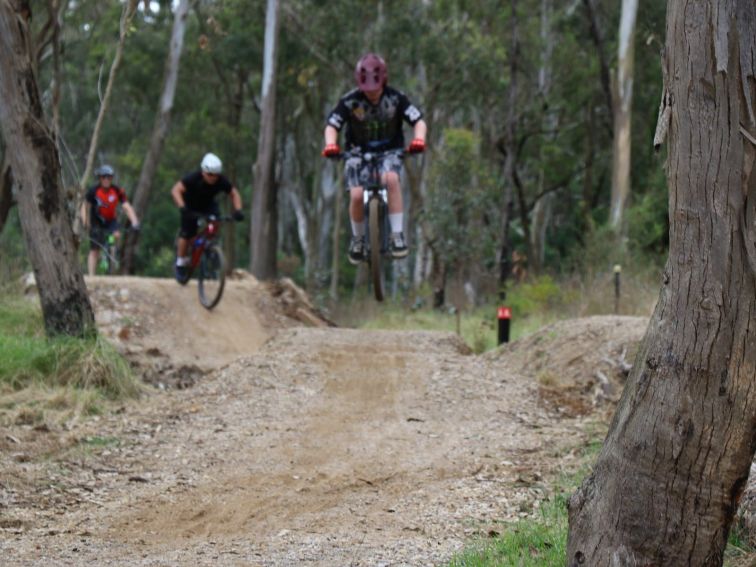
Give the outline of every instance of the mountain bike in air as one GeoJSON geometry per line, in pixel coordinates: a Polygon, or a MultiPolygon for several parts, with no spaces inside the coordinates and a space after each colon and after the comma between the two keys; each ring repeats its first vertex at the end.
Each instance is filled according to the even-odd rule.
{"type": "Polygon", "coordinates": [[[380,164],[386,153],[397,153],[396,149],[388,152],[376,151],[363,152],[358,148],[354,148],[337,156],[341,159],[359,158],[368,169],[369,173],[368,180],[364,187],[364,197],[365,217],[367,221],[365,240],[366,252],[366,257],[369,268],[374,295],[377,301],[384,301],[384,287],[383,266],[385,261],[392,259],[389,238],[391,233],[388,215],[388,192],[386,186],[381,183],[380,164]]]}
{"type": "Polygon", "coordinates": [[[198,233],[188,242],[188,254],[191,258],[185,284],[196,270],[197,276],[199,301],[203,307],[209,310],[213,309],[220,301],[224,290],[226,269],[224,255],[217,241],[222,223],[235,220],[230,216],[218,216],[212,215],[198,215],[198,233]]]}

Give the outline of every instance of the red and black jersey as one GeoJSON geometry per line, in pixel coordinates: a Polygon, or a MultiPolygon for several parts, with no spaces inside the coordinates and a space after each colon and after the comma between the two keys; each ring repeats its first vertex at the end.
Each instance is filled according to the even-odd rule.
{"type": "Polygon", "coordinates": [[[329,115],[327,123],[339,131],[346,125],[346,149],[358,146],[364,150],[373,149],[382,150],[401,149],[404,145],[402,126],[403,120],[413,126],[422,118],[422,112],[412,104],[406,94],[386,85],[377,104],[372,104],[360,89],[354,89],[341,98],[336,106],[329,115]]]}
{"type": "Polygon", "coordinates": [[[97,186],[91,187],[86,194],[86,201],[90,203],[93,216],[97,218],[104,223],[109,223],[115,221],[117,216],[117,207],[119,203],[124,203],[129,202],[123,189],[117,186],[112,185],[108,188],[97,186]]]}

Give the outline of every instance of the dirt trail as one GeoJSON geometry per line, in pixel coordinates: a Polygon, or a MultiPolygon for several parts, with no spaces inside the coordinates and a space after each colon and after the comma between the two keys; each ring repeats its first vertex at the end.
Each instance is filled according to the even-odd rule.
{"type": "MultiPolygon", "coordinates": [[[[2,474],[33,472],[44,482],[1,481],[0,559],[3,565],[259,565],[432,565],[444,561],[471,538],[502,530],[499,523],[533,513],[533,502],[544,496],[546,480],[570,463],[569,451],[585,439],[583,418],[558,419],[539,402],[538,385],[504,356],[473,357],[455,335],[420,332],[371,332],[337,329],[288,328],[275,331],[256,353],[240,358],[204,377],[191,389],[155,393],[122,411],[64,432],[38,433],[68,438],[69,452],[50,460],[2,461],[2,474]]],[[[259,329],[254,321],[239,314],[239,324],[259,329]]],[[[183,328],[186,314],[174,313],[183,328]]],[[[165,335],[176,326],[165,324],[165,335]]]]}

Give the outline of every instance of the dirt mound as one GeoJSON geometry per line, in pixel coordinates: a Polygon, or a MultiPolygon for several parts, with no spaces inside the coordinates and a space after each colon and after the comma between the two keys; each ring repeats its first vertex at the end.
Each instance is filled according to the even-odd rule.
{"type": "Polygon", "coordinates": [[[551,411],[570,416],[586,415],[599,407],[606,406],[611,409],[619,397],[636,354],[638,345],[648,325],[648,319],[641,317],[595,316],[585,318],[562,321],[546,327],[534,334],[489,353],[488,358],[505,361],[510,371],[534,379],[537,383],[542,403],[551,411]]]}
{"type": "Polygon", "coordinates": [[[238,271],[226,283],[223,299],[211,312],[199,305],[195,280],[183,287],[168,279],[129,277],[87,277],[86,282],[95,311],[99,331],[114,343],[144,375],[145,380],[161,387],[189,387],[206,371],[229,363],[238,358],[256,352],[277,329],[299,326],[326,326],[330,324],[314,308],[304,292],[289,280],[275,284],[275,289],[269,284],[263,284],[245,272],[238,271]]]}

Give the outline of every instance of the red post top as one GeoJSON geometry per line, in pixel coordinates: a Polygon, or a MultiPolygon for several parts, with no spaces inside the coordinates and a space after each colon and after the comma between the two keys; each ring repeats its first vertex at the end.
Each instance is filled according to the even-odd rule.
{"type": "Polygon", "coordinates": [[[499,307],[498,310],[498,319],[504,319],[508,320],[511,319],[511,308],[509,307],[499,307]]]}

